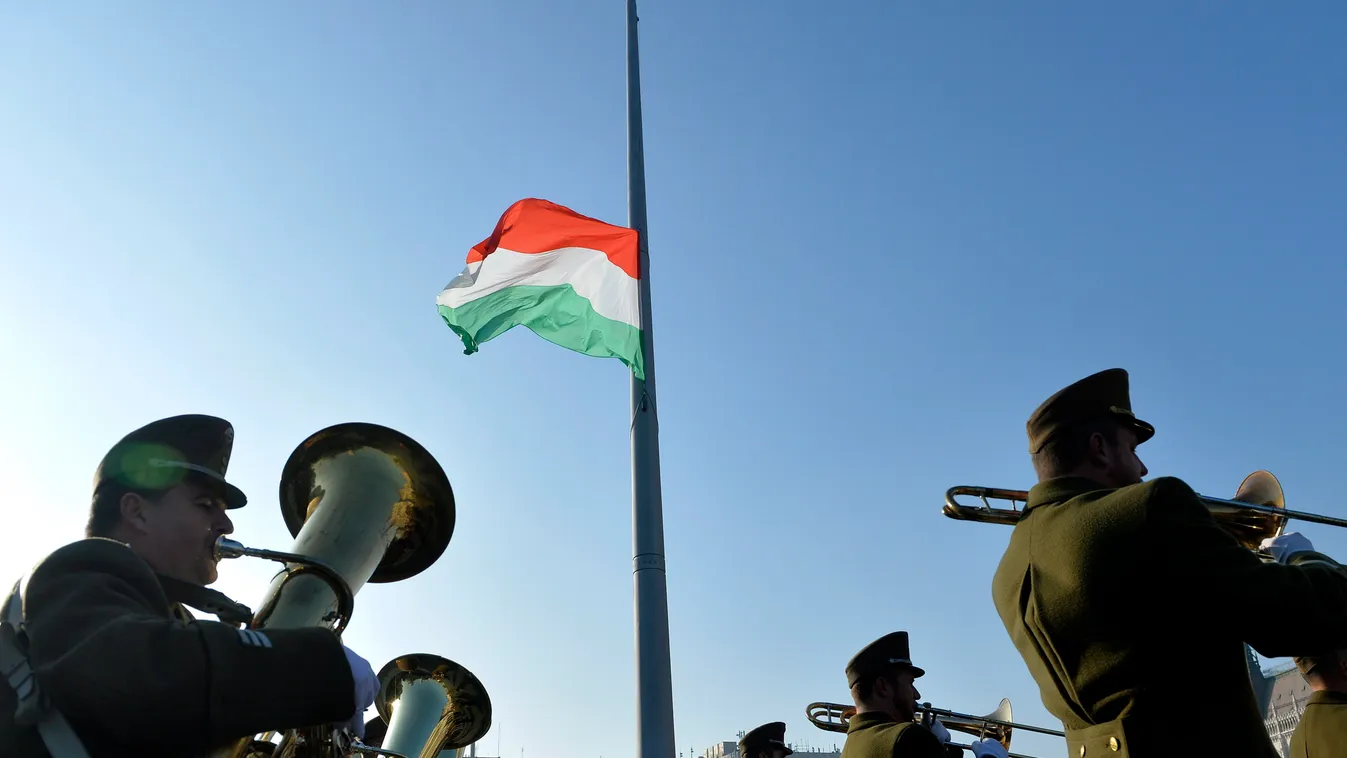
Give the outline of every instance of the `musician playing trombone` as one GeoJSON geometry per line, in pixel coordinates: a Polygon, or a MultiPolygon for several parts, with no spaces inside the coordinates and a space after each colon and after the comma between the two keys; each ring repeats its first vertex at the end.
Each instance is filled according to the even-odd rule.
{"type": "Polygon", "coordinates": [[[1035,410],[1025,425],[1037,478],[994,576],[992,595],[1001,620],[1039,687],[1044,706],[1064,724],[1070,756],[1169,756],[1202,754],[1230,758],[1277,758],[1250,686],[1244,643],[1272,658],[1325,650],[1347,639],[1347,572],[1296,533],[1263,540],[1261,547],[1272,559],[1266,562],[1220,526],[1194,490],[1178,478],[1164,477],[1142,483],[1147,471],[1136,450],[1156,432],[1132,412],[1127,371],[1112,369],[1091,375],[1055,393],[1035,410]],[[1201,689],[1175,671],[1199,672],[1201,689]]]}
{"type": "Polygon", "coordinates": [[[1347,649],[1337,649],[1321,655],[1297,657],[1293,660],[1313,692],[1291,738],[1288,758],[1334,758],[1347,752],[1347,649]]]}
{"type": "Polygon", "coordinates": [[[86,538],[59,549],[42,561],[5,601],[0,626],[0,687],[0,755],[11,758],[147,755],[193,755],[261,732],[329,723],[349,723],[353,732],[363,732],[363,715],[377,693],[377,678],[368,663],[343,645],[333,631],[320,627],[258,631],[240,628],[252,615],[247,608],[206,587],[216,580],[214,541],[233,530],[228,511],[246,505],[246,496],[225,478],[234,432],[228,421],[208,416],[187,415],[163,419],[136,430],[114,445],[98,466],[86,538]],[[195,620],[183,605],[217,616],[221,621],[195,620]]]}
{"type": "MultiPolygon", "coordinates": [[[[907,631],[898,631],[886,635],[867,645],[847,663],[846,673],[856,713],[850,717],[841,758],[944,758],[962,753],[963,747],[950,743],[951,733],[937,720],[932,721],[928,729],[915,722],[919,693],[913,681],[925,672],[911,662],[907,631]]],[[[983,739],[968,747],[977,758],[1008,758],[1005,749],[993,739],[983,739]]]]}

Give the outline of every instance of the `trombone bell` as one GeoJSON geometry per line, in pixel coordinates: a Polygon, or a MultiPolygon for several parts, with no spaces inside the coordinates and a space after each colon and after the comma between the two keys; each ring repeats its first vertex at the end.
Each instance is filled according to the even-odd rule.
{"type": "Polygon", "coordinates": [[[1222,527],[1233,536],[1246,548],[1257,552],[1263,539],[1280,536],[1288,519],[1285,515],[1239,507],[1239,503],[1258,505],[1285,511],[1285,501],[1283,489],[1275,476],[1268,471],[1260,470],[1252,473],[1243,480],[1231,501],[1204,499],[1209,510],[1222,527]]]}
{"type": "MultiPolygon", "coordinates": [[[[929,703],[923,705],[922,709],[930,718],[937,718],[948,730],[957,731],[975,736],[980,739],[989,738],[996,739],[1008,752],[1011,744],[1013,715],[1011,703],[1008,698],[1003,698],[997,709],[981,718],[931,708],[929,703]]],[[[924,718],[922,723],[928,723],[924,718]]]]}

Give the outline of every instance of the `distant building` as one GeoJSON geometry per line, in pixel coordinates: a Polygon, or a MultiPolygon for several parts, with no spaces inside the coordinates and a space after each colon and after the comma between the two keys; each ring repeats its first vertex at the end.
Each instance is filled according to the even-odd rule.
{"type": "Polygon", "coordinates": [[[1253,650],[1246,645],[1246,660],[1257,703],[1264,717],[1265,726],[1276,750],[1284,758],[1289,754],[1290,740],[1312,692],[1304,678],[1293,665],[1280,666],[1268,671],[1263,671],[1253,650]]]}

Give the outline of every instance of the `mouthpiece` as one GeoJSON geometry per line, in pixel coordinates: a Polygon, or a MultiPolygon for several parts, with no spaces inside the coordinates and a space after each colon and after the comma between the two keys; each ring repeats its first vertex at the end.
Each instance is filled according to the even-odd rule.
{"type": "Polygon", "coordinates": [[[214,551],[214,556],[217,561],[224,559],[242,557],[246,555],[246,547],[241,543],[221,535],[216,541],[214,551]]]}

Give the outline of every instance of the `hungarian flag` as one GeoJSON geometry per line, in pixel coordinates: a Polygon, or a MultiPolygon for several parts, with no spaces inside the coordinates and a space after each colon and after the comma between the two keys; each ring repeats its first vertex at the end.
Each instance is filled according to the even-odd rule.
{"type": "Polygon", "coordinates": [[[464,343],[466,355],[476,352],[480,345],[520,324],[539,336],[560,346],[592,356],[617,358],[644,380],[640,320],[638,231],[608,224],[542,199],[524,199],[507,208],[490,236],[469,250],[466,268],[436,297],[439,314],[464,343]]]}

